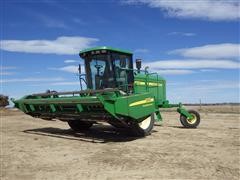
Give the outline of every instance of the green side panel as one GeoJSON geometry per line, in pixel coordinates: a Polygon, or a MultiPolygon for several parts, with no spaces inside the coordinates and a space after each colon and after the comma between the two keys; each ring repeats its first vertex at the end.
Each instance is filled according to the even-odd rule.
{"type": "Polygon", "coordinates": [[[121,97],[117,98],[115,102],[114,109],[115,113],[120,115],[127,116],[129,115],[128,102],[128,100],[129,96],[124,96],[126,97],[121,97]]]}
{"type": "Polygon", "coordinates": [[[134,119],[140,119],[149,115],[154,112],[155,112],[155,101],[154,96],[150,93],[145,93],[143,94],[139,94],[122,97],[116,99],[115,106],[115,113],[119,115],[129,116],[130,117],[134,119]]]}
{"type": "Polygon", "coordinates": [[[155,99],[157,104],[162,104],[165,100],[166,102],[166,81],[160,76],[156,74],[150,75],[142,74],[138,74],[134,76],[134,93],[139,94],[147,92],[152,93],[155,99]]]}
{"type": "Polygon", "coordinates": [[[98,98],[104,106],[104,109],[116,118],[125,117],[129,117],[133,119],[140,120],[140,119],[145,117],[156,111],[155,101],[154,96],[150,93],[144,93],[142,94],[134,94],[127,96],[120,96],[116,97],[112,96],[99,95],[98,98]]]}

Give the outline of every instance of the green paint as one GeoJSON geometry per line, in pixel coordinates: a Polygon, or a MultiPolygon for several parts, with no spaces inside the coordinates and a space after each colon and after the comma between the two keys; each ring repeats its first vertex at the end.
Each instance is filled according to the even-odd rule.
{"type": "Polygon", "coordinates": [[[49,106],[50,106],[52,112],[56,112],[56,108],[55,108],[54,104],[50,104],[49,106]]]}
{"type": "Polygon", "coordinates": [[[98,47],[97,47],[85,49],[79,52],[81,53],[78,54],[87,53],[93,51],[106,50],[116,52],[127,54],[133,55],[132,54],[132,52],[116,48],[109,47],[105,46],[100,46],[98,47]]]}
{"type": "Polygon", "coordinates": [[[161,104],[161,102],[166,101],[166,83],[164,79],[159,75],[155,74],[136,74],[134,78],[134,93],[139,94],[147,92],[151,93],[155,97],[157,104],[161,104]]]}
{"type": "Polygon", "coordinates": [[[192,115],[183,107],[179,107],[177,110],[180,114],[185,116],[185,117],[190,119],[190,121],[193,117],[193,115],[192,115]]]}
{"type": "Polygon", "coordinates": [[[29,106],[31,110],[31,111],[35,111],[34,105],[30,104],[29,106]]]}
{"type": "Polygon", "coordinates": [[[78,104],[76,105],[78,112],[82,112],[83,110],[83,108],[81,104],[78,104]]]}
{"type": "Polygon", "coordinates": [[[71,97],[64,97],[54,98],[48,97],[50,98],[29,99],[22,99],[14,101],[14,103],[27,104],[60,104],[68,104],[70,103],[75,104],[80,103],[84,104],[93,103],[100,103],[100,101],[95,97],[87,96],[89,97],[73,96],[71,97]]]}

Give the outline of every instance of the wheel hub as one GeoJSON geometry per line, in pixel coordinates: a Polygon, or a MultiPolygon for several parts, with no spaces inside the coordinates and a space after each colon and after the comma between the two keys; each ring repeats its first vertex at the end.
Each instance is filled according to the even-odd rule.
{"type": "Polygon", "coordinates": [[[192,117],[193,118],[187,118],[188,123],[191,124],[192,124],[196,123],[197,119],[196,115],[191,113],[192,117]]]}

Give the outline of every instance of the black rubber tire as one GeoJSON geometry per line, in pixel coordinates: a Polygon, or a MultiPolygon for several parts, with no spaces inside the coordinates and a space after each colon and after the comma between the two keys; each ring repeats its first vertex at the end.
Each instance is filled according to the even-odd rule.
{"type": "Polygon", "coordinates": [[[180,115],[180,121],[182,125],[186,128],[197,128],[197,127],[200,123],[200,115],[197,111],[193,110],[188,110],[189,113],[195,116],[196,119],[195,122],[191,123],[189,121],[184,115],[180,115]]]}
{"type": "Polygon", "coordinates": [[[118,128],[124,128],[125,126],[119,123],[109,122],[107,123],[111,124],[113,127],[118,128]]]}
{"type": "Polygon", "coordinates": [[[152,128],[153,130],[155,120],[154,115],[154,113],[152,113],[152,114],[144,119],[141,123],[133,122],[131,123],[130,127],[130,131],[131,135],[139,137],[143,137],[151,134],[152,128]],[[147,127],[146,128],[142,128],[141,125],[142,122],[148,120],[146,119],[150,118],[150,121],[147,127]]]}
{"type": "Polygon", "coordinates": [[[72,120],[68,121],[68,125],[72,128],[71,129],[77,132],[85,130],[88,130],[93,124],[92,122],[88,122],[79,120],[72,120]]]}

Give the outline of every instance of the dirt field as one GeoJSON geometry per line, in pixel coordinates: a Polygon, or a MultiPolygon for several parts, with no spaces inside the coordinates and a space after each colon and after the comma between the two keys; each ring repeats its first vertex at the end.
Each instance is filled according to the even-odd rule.
{"type": "Polygon", "coordinates": [[[1,111],[1,164],[0,179],[7,180],[15,180],[22,179],[26,180],[43,179],[57,180],[76,179],[167,179],[240,179],[240,130],[239,107],[213,107],[204,107],[201,112],[202,120],[199,129],[186,129],[182,128],[178,120],[178,114],[175,112],[164,112],[163,115],[164,120],[162,126],[156,125],[152,134],[146,138],[138,139],[127,137],[124,133],[108,125],[97,125],[88,132],[80,134],[76,134],[71,131],[66,123],[58,121],[54,122],[35,119],[16,111],[1,111]]]}

